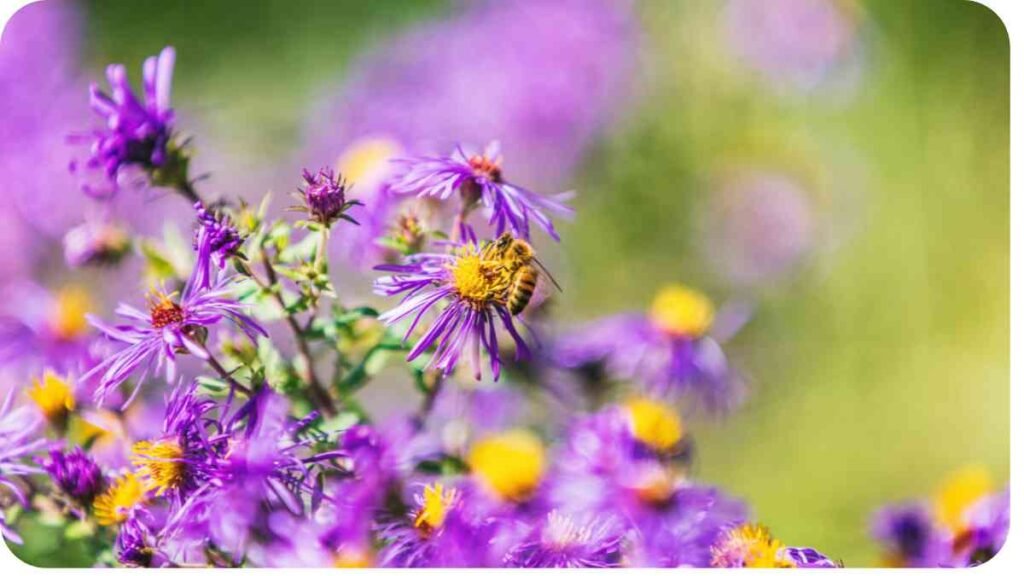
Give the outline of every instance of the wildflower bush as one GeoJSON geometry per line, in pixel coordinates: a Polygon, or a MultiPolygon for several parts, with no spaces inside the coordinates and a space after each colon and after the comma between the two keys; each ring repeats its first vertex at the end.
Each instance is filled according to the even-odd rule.
{"type": "MultiPolygon", "coordinates": [[[[110,314],[85,314],[87,296],[72,290],[51,295],[56,315],[43,331],[26,319],[5,326],[5,363],[23,353],[35,379],[7,394],[0,409],[0,524],[7,541],[19,544],[23,526],[36,520],[60,527],[66,539],[84,543],[94,565],[142,567],[339,566],[450,567],[840,567],[843,551],[793,546],[778,540],[741,499],[702,481],[692,466],[697,442],[688,429],[685,415],[699,412],[725,416],[748,398],[741,371],[728,361],[729,341],[750,318],[744,306],[715,302],[692,286],[664,286],[651,302],[576,327],[556,326],[549,314],[564,293],[547,261],[557,260],[560,221],[573,217],[571,193],[523,187],[497,142],[464,142],[425,156],[405,155],[372,140],[340,167],[310,166],[295,175],[289,209],[281,209],[277,190],[253,205],[208,186],[192,167],[208,151],[191,140],[170,103],[175,51],[169,47],[143,62],[139,93],[121,64],[107,67],[107,87],[91,85],[87,101],[96,121],[68,138],[76,158],[70,165],[94,214],[64,235],[66,264],[107,276],[134,261],[155,281],[152,291],[129,296],[110,314]],[[155,189],[164,192],[154,206],[177,204],[189,212],[188,243],[132,232],[110,216],[114,202],[155,189]],[[360,392],[399,373],[414,409],[375,419],[362,403],[360,392]],[[367,264],[374,271],[373,300],[350,297],[333,279],[358,277],[367,264]],[[375,172],[360,168],[366,159],[383,160],[375,172]]],[[[931,501],[900,504],[878,511],[874,531],[893,566],[969,566],[991,559],[1006,537],[1009,497],[978,470],[964,470],[931,501]]]]}

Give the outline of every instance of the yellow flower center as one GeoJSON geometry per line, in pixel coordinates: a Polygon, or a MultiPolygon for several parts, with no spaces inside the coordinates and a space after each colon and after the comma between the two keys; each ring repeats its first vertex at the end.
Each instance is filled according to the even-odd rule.
{"type": "Polygon", "coordinates": [[[656,295],[650,310],[650,318],[659,329],[672,336],[694,338],[701,336],[710,328],[714,319],[714,306],[708,298],[701,293],[681,285],[671,285],[664,288],[656,295]]]}
{"type": "Polygon", "coordinates": [[[934,513],[939,520],[955,532],[963,528],[963,514],[973,504],[993,491],[993,482],[991,476],[985,468],[980,466],[969,466],[958,470],[948,477],[945,482],[941,485],[934,498],[934,513]]]}
{"type": "Polygon", "coordinates": [[[394,141],[388,138],[380,137],[371,137],[359,140],[352,144],[340,155],[336,164],[337,172],[345,175],[347,179],[359,183],[373,180],[384,172],[391,160],[400,156],[402,152],[401,147],[394,141]]]}
{"type": "Polygon", "coordinates": [[[424,487],[422,495],[422,502],[421,507],[414,519],[414,526],[424,533],[429,533],[441,527],[457,496],[457,491],[453,489],[446,490],[439,482],[424,487]]]}
{"type": "Polygon", "coordinates": [[[499,260],[486,260],[471,246],[464,246],[460,251],[455,261],[449,265],[452,286],[460,298],[468,303],[476,309],[482,309],[489,304],[503,302],[507,294],[511,280],[509,273],[499,260]]]}
{"type": "Polygon", "coordinates": [[[145,499],[145,490],[139,477],[135,474],[129,473],[116,480],[105,493],[96,498],[93,505],[95,517],[98,523],[106,526],[120,524],[127,520],[132,510],[141,504],[145,499]]]}
{"type": "Polygon", "coordinates": [[[652,449],[659,452],[667,452],[674,448],[684,438],[685,430],[682,420],[670,406],[653,400],[641,398],[636,398],[625,403],[624,407],[629,417],[632,433],[635,438],[652,449]]]}
{"type": "Polygon", "coordinates": [[[26,392],[51,424],[60,425],[66,423],[68,415],[75,409],[75,399],[71,388],[66,381],[50,371],[46,371],[41,379],[34,379],[34,385],[26,392]]]}
{"type": "Polygon", "coordinates": [[[92,301],[87,292],[83,288],[71,286],[60,290],[56,295],[53,316],[51,320],[51,327],[55,335],[60,339],[69,340],[83,335],[88,330],[88,324],[86,316],[93,308],[92,301]]]}
{"type": "Polygon", "coordinates": [[[154,442],[142,441],[136,443],[132,449],[134,456],[131,464],[140,468],[139,475],[146,480],[148,490],[155,489],[158,496],[170,489],[180,487],[186,479],[187,468],[182,459],[184,454],[182,449],[176,440],[162,440],[154,442]]]}
{"type": "Polygon", "coordinates": [[[748,568],[783,568],[792,567],[792,563],[784,559],[779,558],[779,553],[784,547],[782,543],[771,535],[767,528],[761,525],[744,524],[729,531],[711,550],[712,556],[711,563],[712,567],[732,567],[738,564],[748,568]]]}
{"type": "Polygon", "coordinates": [[[470,469],[486,486],[503,499],[513,501],[522,501],[529,498],[540,482],[545,468],[545,454],[543,445],[535,435],[525,430],[512,430],[480,440],[470,448],[467,459],[470,469]]]}

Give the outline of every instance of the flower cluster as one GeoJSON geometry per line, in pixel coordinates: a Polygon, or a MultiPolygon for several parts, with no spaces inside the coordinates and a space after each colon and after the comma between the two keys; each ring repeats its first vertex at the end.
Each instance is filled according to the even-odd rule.
{"type": "MultiPolygon", "coordinates": [[[[835,568],[843,564],[831,552],[783,545],[729,489],[701,480],[697,463],[699,437],[687,411],[723,414],[746,398],[730,339],[751,318],[748,306],[726,298],[719,308],[701,291],[673,282],[656,293],[647,312],[622,312],[572,326],[547,313],[562,294],[555,254],[561,239],[554,222],[572,217],[571,193],[544,194],[518,183],[537,175],[511,155],[507,164],[496,142],[477,152],[440,131],[429,140],[447,144],[425,152],[405,144],[428,140],[410,131],[393,147],[390,140],[362,141],[336,166],[297,174],[300,219],[276,213],[273,192],[258,203],[199,195],[169,99],[175,50],[168,48],[144,62],[142,98],[135,94],[121,65],[108,67],[109,95],[91,86],[89,104],[104,126],[72,140],[89,144],[89,153],[72,168],[93,178],[82,187],[96,201],[109,204],[131,178],[180,195],[151,204],[155,212],[185,198],[190,227],[159,238],[133,233],[106,213],[65,233],[65,257],[70,269],[102,263],[99,283],[54,290],[26,288],[41,305],[0,314],[0,356],[16,384],[0,406],[0,529],[14,543],[33,521],[63,525],[65,537],[86,540],[90,564],[132,567],[522,567],[526,568],[709,567],[835,568]],[[335,269],[337,244],[375,261],[375,279],[335,269]]],[[[1006,537],[1008,498],[974,478],[955,482],[934,504],[887,508],[879,516],[875,532],[897,565],[972,565],[992,557],[1006,537]]],[[[511,21],[504,6],[477,14],[490,30],[516,25],[518,39],[537,26],[537,41],[563,47],[561,22],[579,22],[575,33],[594,47],[624,35],[619,18],[583,1],[557,6],[523,1],[532,26],[511,21]]],[[[535,140],[575,157],[602,110],[583,89],[551,113],[552,102],[542,84],[516,107],[549,134],[535,140]]],[[[579,76],[611,89],[602,60],[587,52],[571,55],[579,76]]],[[[531,69],[513,74],[522,79],[561,75],[559,67],[531,69]]]]}

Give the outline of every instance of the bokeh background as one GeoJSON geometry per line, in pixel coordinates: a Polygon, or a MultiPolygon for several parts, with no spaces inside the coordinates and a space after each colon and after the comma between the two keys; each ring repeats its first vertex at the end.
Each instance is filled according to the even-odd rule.
{"type": "MultiPolygon", "coordinates": [[[[740,411],[726,418],[691,417],[698,447],[696,475],[749,500],[757,518],[787,542],[811,545],[854,566],[878,561],[866,528],[872,510],[890,500],[927,495],[946,474],[966,463],[986,465],[999,483],[1007,481],[1009,457],[1009,48],[1004,26],[987,8],[966,0],[657,0],[580,3],[563,14],[565,22],[530,20],[538,2],[509,3],[499,25],[472,36],[457,25],[474,3],[438,0],[190,2],[135,1],[59,2],[70,9],[60,36],[39,34],[34,54],[61,43],[64,68],[34,99],[56,110],[56,96],[85,108],[81,79],[99,79],[106,62],[125,62],[134,76],[142,59],[170,43],[179,51],[173,98],[184,130],[194,134],[210,187],[256,198],[268,189],[287,192],[300,166],[333,161],[351,141],[368,135],[365,119],[389,114],[392,125],[404,125],[402,114],[465,118],[477,125],[527,97],[550,115],[531,119],[552,129],[535,146],[572,144],[562,157],[501,137],[525,180],[542,190],[576,189],[577,219],[562,226],[562,247],[547,248],[565,291],[556,318],[568,322],[645,306],[661,284],[678,280],[707,291],[719,302],[741,302],[754,308],[753,318],[728,346],[729,357],[748,376],[750,396],[740,411]],[[442,91],[402,88],[411,69],[442,79],[463,60],[507,63],[526,53],[532,25],[549,27],[539,47],[559,45],[546,67],[478,73],[453,86],[465,103],[442,91]],[[592,117],[573,118],[571,110],[587,110],[595,100],[592,117]]],[[[62,203],[78,194],[73,182],[59,176],[25,179],[26,164],[7,147],[0,190],[4,203],[4,276],[25,275],[45,283],[58,276],[59,242],[45,199],[62,203]]],[[[41,531],[27,534],[24,555],[37,564],[65,564],[76,551],[41,531]]],[[[447,119],[453,134],[436,134],[441,142],[488,137],[447,119]]],[[[149,198],[140,206],[158,223],[166,217],[161,198],[149,198]]]]}

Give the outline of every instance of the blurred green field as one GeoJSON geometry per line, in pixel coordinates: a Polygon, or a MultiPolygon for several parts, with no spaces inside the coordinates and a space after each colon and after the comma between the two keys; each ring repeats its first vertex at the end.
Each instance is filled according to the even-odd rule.
{"type": "MultiPolygon", "coordinates": [[[[707,289],[719,300],[731,296],[697,253],[697,210],[717,167],[735,162],[799,167],[815,174],[818,195],[835,208],[839,240],[790,280],[763,293],[759,312],[728,350],[750,376],[752,392],[747,405],[733,418],[693,423],[699,447],[697,474],[749,500],[758,517],[788,543],[813,546],[854,566],[873,563],[877,556],[865,530],[870,512],[884,501],[927,494],[944,475],[964,463],[984,463],[1000,483],[1009,477],[1009,45],[1002,23],[986,8],[965,0],[862,1],[867,46],[863,75],[855,92],[840,98],[825,93],[780,97],[721,64],[716,25],[720,2],[649,0],[635,3],[649,56],[638,103],[594,149],[572,186],[579,191],[576,222],[564,228],[564,319],[589,318],[608,312],[644,306],[662,282],[679,281],[707,289]]],[[[174,96],[180,108],[198,107],[225,139],[239,142],[239,151],[267,162],[296,146],[310,97],[325,82],[340,78],[353,56],[405,24],[447,11],[445,2],[283,1],[173,3],[150,1],[87,3],[89,62],[136,62],[165,44],[175,44],[180,55],[174,96]]]]}

